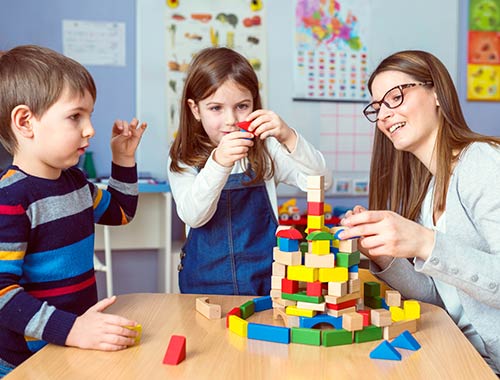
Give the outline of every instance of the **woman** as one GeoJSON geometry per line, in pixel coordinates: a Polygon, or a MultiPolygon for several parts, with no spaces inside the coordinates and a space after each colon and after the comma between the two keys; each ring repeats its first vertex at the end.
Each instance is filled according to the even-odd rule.
{"type": "Polygon", "coordinates": [[[374,101],[365,108],[364,115],[376,125],[370,179],[369,212],[359,205],[346,215],[343,224],[349,227],[340,237],[345,239],[361,235],[360,244],[362,252],[370,258],[372,272],[402,293],[404,297],[417,299],[443,307],[495,372],[500,374],[500,233],[500,147],[500,139],[475,133],[466,125],[452,80],[444,65],[434,56],[424,51],[401,51],[383,60],[369,78],[368,85],[374,101]]]}

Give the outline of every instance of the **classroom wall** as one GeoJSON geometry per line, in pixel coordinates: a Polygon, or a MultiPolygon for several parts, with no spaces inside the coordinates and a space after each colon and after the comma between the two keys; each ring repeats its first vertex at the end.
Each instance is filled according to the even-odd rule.
{"type": "Polygon", "coordinates": [[[136,33],[135,0],[87,0],[83,1],[75,0],[2,0],[0,16],[0,50],[5,50],[21,44],[38,44],[62,53],[62,19],[69,19],[111,22],[109,21],[126,22],[126,66],[122,67],[112,66],[87,66],[97,85],[97,100],[92,118],[96,134],[91,141],[90,150],[94,152],[94,160],[98,176],[109,176],[110,171],[111,155],[109,145],[113,121],[118,118],[129,120],[136,115],[136,77],[135,73],[136,65],[136,50],[135,37],[136,33]]]}

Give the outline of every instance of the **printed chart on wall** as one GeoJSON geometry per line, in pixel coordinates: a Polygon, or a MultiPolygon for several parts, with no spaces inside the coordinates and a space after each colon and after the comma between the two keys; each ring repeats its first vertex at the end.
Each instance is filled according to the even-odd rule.
{"type": "Polygon", "coordinates": [[[467,100],[500,101],[500,0],[470,0],[469,7],[468,57],[467,76],[467,100]]]}
{"type": "Polygon", "coordinates": [[[179,104],[188,66],[193,56],[203,48],[222,46],[236,50],[247,58],[258,75],[261,87],[261,96],[265,105],[266,99],[266,46],[264,25],[265,15],[265,2],[261,0],[214,0],[210,1],[202,0],[167,0],[165,8],[166,42],[167,86],[169,138],[172,140],[177,129],[179,117],[179,104]]]}
{"type": "Polygon", "coordinates": [[[368,38],[370,14],[370,4],[365,0],[295,0],[296,24],[295,29],[294,76],[294,99],[346,101],[366,101],[368,97],[366,85],[368,73],[368,48],[367,44],[368,38]]]}

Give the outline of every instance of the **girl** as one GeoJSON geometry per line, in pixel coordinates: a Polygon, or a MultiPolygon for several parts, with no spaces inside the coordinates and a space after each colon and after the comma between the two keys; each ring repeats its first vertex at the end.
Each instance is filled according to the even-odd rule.
{"type": "Polygon", "coordinates": [[[343,224],[352,227],[339,236],[343,239],[361,235],[360,243],[362,252],[371,258],[371,271],[408,298],[414,298],[443,307],[496,373],[500,371],[500,299],[499,292],[500,270],[500,178],[497,173],[500,166],[500,139],[481,135],[471,131],[465,122],[454,85],[444,65],[433,55],[420,51],[403,51],[392,55],[382,61],[369,80],[369,87],[374,101],[363,110],[367,118],[376,124],[370,183],[369,209],[391,211],[367,211],[358,206],[346,215],[343,224]],[[413,258],[414,266],[406,259],[413,258]]]}
{"type": "Polygon", "coordinates": [[[324,175],[326,188],[331,185],[331,175],[325,164],[323,156],[273,112],[262,109],[257,76],[248,61],[241,55],[227,48],[208,48],[198,53],[191,63],[183,91],[179,131],[170,150],[169,180],[179,216],[190,228],[186,242],[182,250],[179,278],[181,292],[190,293],[266,295],[270,290],[272,251],[276,243],[275,232],[277,225],[277,204],[276,185],[281,182],[305,189],[308,175],[324,175]],[[251,121],[247,131],[240,131],[237,122],[251,121]]]}

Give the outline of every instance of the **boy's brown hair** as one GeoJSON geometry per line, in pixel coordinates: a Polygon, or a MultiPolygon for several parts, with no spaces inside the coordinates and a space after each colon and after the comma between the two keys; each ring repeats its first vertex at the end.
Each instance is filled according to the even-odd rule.
{"type": "Polygon", "coordinates": [[[96,97],[96,87],[92,77],[85,67],[76,61],[50,49],[33,45],[22,45],[8,51],[0,52],[0,142],[12,156],[17,150],[17,141],[11,127],[11,112],[17,105],[26,105],[38,119],[58,100],[66,86],[73,94],[83,96],[87,90],[95,101],[96,97]]]}

